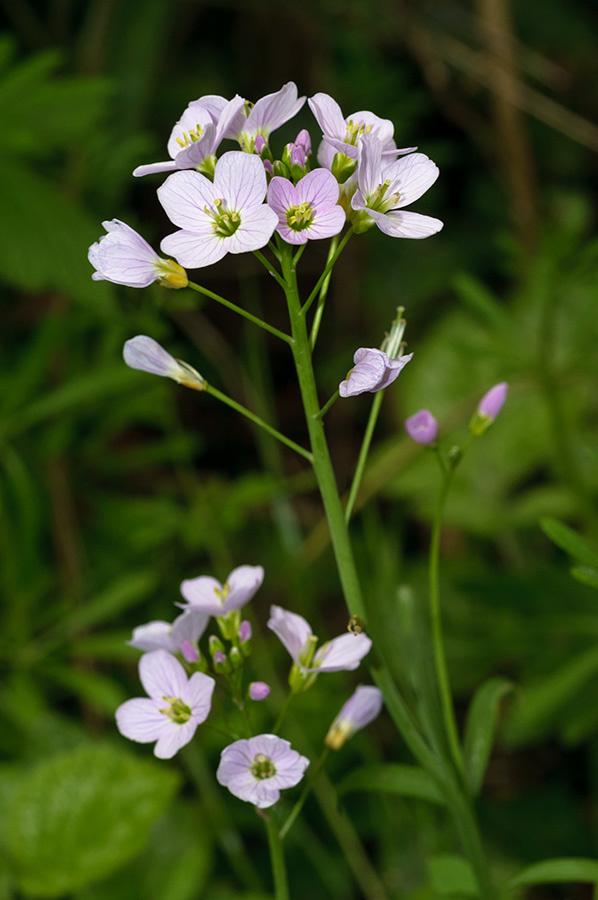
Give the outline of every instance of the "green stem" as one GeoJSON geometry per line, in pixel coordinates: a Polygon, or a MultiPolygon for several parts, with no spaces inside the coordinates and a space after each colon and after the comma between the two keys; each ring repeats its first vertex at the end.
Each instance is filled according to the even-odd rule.
{"type": "Polygon", "coordinates": [[[213,396],[264,429],[266,432],[293,450],[313,464],[313,455],[308,451],[272,427],[260,417],[249,410],[206,382],[205,382],[202,389],[207,393],[213,396]]]}
{"type": "Polygon", "coordinates": [[[188,286],[197,292],[207,296],[235,312],[241,316],[255,324],[289,344],[292,342],[292,338],[288,335],[256,316],[217,294],[193,282],[189,282],[188,286]]]}
{"type": "Polygon", "coordinates": [[[320,410],[305,319],[302,311],[290,247],[286,245],[282,250],[282,269],[285,280],[285,289],[292,329],[293,341],[291,345],[306,417],[313,457],[313,466],[329,525],[334,553],[346,603],[350,613],[365,618],[363,602],[354,559],[326,439],[323,424],[319,414],[320,410]]]}
{"type": "Polygon", "coordinates": [[[326,414],[331,407],[336,401],[340,395],[338,388],[337,390],[327,402],[320,410],[318,414],[318,418],[323,419],[326,414]]]}
{"type": "Polygon", "coordinates": [[[271,734],[278,734],[290,705],[295,696],[292,692],[287,695],[285,700],[275,723],[272,730],[271,734]]]}
{"type": "MultiPolygon", "coordinates": [[[[325,280],[327,279],[333,267],[349,239],[354,232],[353,226],[351,226],[334,252],[334,255],[328,259],[326,266],[304,305],[302,311],[303,315],[305,315],[316,297],[325,280]]],[[[283,276],[284,274],[284,256],[283,258],[283,276]]]]}
{"type": "Polygon", "coordinates": [[[312,770],[300,797],[278,834],[283,841],[301,811],[306,800],[313,787],[316,780],[326,761],[330,751],[326,746],[312,770]]]}
{"type": "Polygon", "coordinates": [[[444,510],[454,471],[454,466],[450,466],[443,480],[433,526],[429,557],[429,593],[434,657],[444,721],[452,757],[458,773],[463,777],[465,770],[455,715],[443,642],[440,606],[439,573],[440,540],[444,510]]]}
{"type": "Polygon", "coordinates": [[[273,815],[265,817],[271,862],[274,886],[274,892],[275,900],[289,900],[289,893],[282,841],[280,837],[277,824],[273,815]]]}
{"type": "Polygon", "coordinates": [[[350,520],[355,502],[363,476],[372,438],[382,402],[384,391],[380,390],[375,395],[372,405],[360,451],[345,510],[345,520],[347,524],[350,520]]]}
{"type": "MultiPolygon", "coordinates": [[[[319,293],[318,301],[310,335],[310,345],[313,352],[317,338],[322,318],[332,271],[332,267],[330,267],[326,276],[324,278],[319,293]]],[[[331,241],[327,258],[326,269],[328,267],[335,254],[338,244],[338,236],[334,236],[331,241]]]]}
{"type": "MultiPolygon", "coordinates": [[[[285,286],[285,283],[283,279],[274,267],[268,260],[259,250],[254,250],[254,254],[256,257],[284,290],[285,286]]],[[[272,249],[272,253],[273,251],[278,259],[280,256],[280,251],[272,249]]]]}

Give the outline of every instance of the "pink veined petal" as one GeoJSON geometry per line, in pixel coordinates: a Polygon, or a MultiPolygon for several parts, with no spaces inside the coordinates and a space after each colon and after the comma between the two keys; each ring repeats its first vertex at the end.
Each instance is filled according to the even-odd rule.
{"type": "Polygon", "coordinates": [[[356,145],[350,144],[343,139],[331,137],[324,135],[324,140],[329,143],[334,150],[335,153],[340,152],[353,159],[357,160],[358,156],[358,144],[356,145]]]}
{"type": "Polygon", "coordinates": [[[318,211],[306,230],[298,233],[305,233],[309,239],[324,239],[339,234],[343,227],[346,220],[346,216],[344,211],[341,206],[336,205],[318,211]]]}
{"type": "Polygon", "coordinates": [[[118,707],[115,714],[118,730],[126,738],[142,743],[148,743],[156,740],[168,729],[169,721],[167,717],[159,711],[157,702],[148,698],[134,698],[125,702],[118,707]]]}
{"type": "Polygon", "coordinates": [[[440,231],[443,227],[443,222],[435,218],[408,211],[394,210],[384,214],[367,209],[368,213],[375,221],[380,230],[391,236],[404,238],[421,239],[428,237],[440,231]]]}
{"type": "Polygon", "coordinates": [[[204,267],[213,264],[223,258],[228,251],[227,240],[215,235],[210,221],[207,216],[203,232],[199,232],[199,222],[196,226],[196,231],[187,230],[183,229],[165,237],[161,243],[161,249],[167,254],[174,257],[181,266],[191,269],[204,267]]]}
{"type": "Polygon", "coordinates": [[[315,209],[336,204],[339,198],[339,186],[337,180],[327,169],[319,168],[312,171],[306,175],[297,183],[296,190],[296,195],[298,203],[306,201],[312,204],[315,209]]]}
{"type": "Polygon", "coordinates": [[[133,171],[133,176],[140,177],[150,174],[165,172],[170,171],[175,171],[177,167],[176,163],[173,159],[168,161],[160,162],[138,166],[133,171]]]}
{"type": "Polygon", "coordinates": [[[231,101],[227,101],[226,98],[220,95],[205,95],[193,102],[208,110],[211,115],[213,120],[215,123],[219,122],[221,116],[227,105],[231,101]]]}
{"type": "Polygon", "coordinates": [[[286,221],[286,213],[289,208],[294,205],[298,205],[296,190],[289,179],[279,176],[274,176],[268,186],[267,199],[269,205],[279,216],[280,221],[286,221]]]}
{"type": "Polygon", "coordinates": [[[215,686],[215,681],[212,677],[200,672],[195,672],[191,676],[186,687],[185,695],[181,699],[188,704],[192,708],[193,718],[197,725],[202,722],[208,717],[211,707],[212,697],[215,686]]]}
{"type": "Polygon", "coordinates": [[[266,176],[262,161],[259,157],[240,151],[228,151],[219,159],[215,172],[213,188],[215,192],[214,196],[218,196],[224,199],[229,210],[238,211],[242,215],[244,208],[263,204],[265,199],[267,183],[266,176]]]}
{"type": "Polygon", "coordinates": [[[308,103],[324,135],[341,139],[344,138],[346,131],[346,124],[340,107],[336,101],[327,94],[321,92],[308,99],[308,103]]]}
{"type": "Polygon", "coordinates": [[[363,137],[359,145],[358,180],[361,193],[366,197],[374,193],[383,180],[382,175],[382,146],[380,140],[374,135],[368,135],[363,137]]]}
{"type": "Polygon", "coordinates": [[[397,358],[387,360],[385,372],[379,384],[380,389],[384,388],[393,383],[407,363],[412,359],[413,353],[397,358]]]}
{"type": "Polygon", "coordinates": [[[187,686],[188,678],[180,662],[166,650],[160,649],[143,655],[139,663],[139,674],[140,680],[148,696],[160,701],[164,696],[180,698],[187,686]]]}
{"type": "Polygon", "coordinates": [[[170,727],[159,738],[154,749],[154,754],[157,758],[166,759],[172,758],[178,751],[182,747],[191,741],[195,733],[197,727],[197,723],[191,720],[183,724],[179,724],[172,722],[169,723],[170,727]]]}
{"type": "Polygon", "coordinates": [[[292,230],[286,221],[287,220],[281,221],[279,217],[279,221],[275,229],[285,242],[294,245],[298,245],[305,244],[310,236],[308,227],[299,231],[292,230]]]}
{"type": "Polygon", "coordinates": [[[386,355],[374,348],[360,348],[354,355],[355,366],[349,374],[347,379],[340,384],[339,389],[341,397],[354,396],[364,392],[378,389],[380,382],[384,375],[386,355]]]}
{"type": "Polygon", "coordinates": [[[235,796],[260,808],[266,808],[275,804],[280,797],[280,793],[277,789],[272,789],[268,786],[270,779],[262,781],[258,780],[251,776],[251,779],[236,779],[230,782],[227,786],[230,792],[235,796]]]}
{"type": "Polygon", "coordinates": [[[268,242],[278,223],[278,217],[274,210],[264,204],[246,209],[241,213],[241,224],[231,237],[226,239],[227,251],[234,254],[254,251],[264,247],[268,242]]]}
{"type": "Polygon", "coordinates": [[[337,151],[326,140],[322,140],[319,145],[317,153],[317,160],[320,166],[328,170],[332,169],[331,168],[337,151]]]}
{"type": "Polygon", "coordinates": [[[264,570],[262,566],[256,566],[244,565],[236,568],[231,572],[227,580],[229,591],[224,606],[226,611],[237,609],[243,606],[252,598],[263,583],[264,575],[264,570]]]}
{"type": "Polygon", "coordinates": [[[249,739],[247,749],[252,761],[256,754],[262,754],[275,763],[278,757],[282,757],[291,750],[291,746],[290,742],[275,735],[268,733],[264,733],[255,736],[249,739]]]}
{"type": "Polygon", "coordinates": [[[179,364],[158,342],[146,335],[137,335],[126,342],[123,349],[123,357],[126,364],[130,367],[164,377],[175,378],[180,377],[181,369],[179,364]]]}
{"type": "Polygon", "coordinates": [[[439,170],[435,163],[423,154],[414,153],[393,163],[383,170],[383,179],[390,179],[387,195],[389,197],[398,192],[401,197],[393,208],[400,208],[409,205],[423,195],[438,178],[439,170]]]}
{"type": "Polygon", "coordinates": [[[178,152],[175,159],[177,169],[191,169],[199,165],[207,157],[212,155],[215,149],[217,128],[211,121],[205,128],[204,132],[200,138],[178,152]]]}
{"type": "Polygon", "coordinates": [[[381,118],[369,111],[359,111],[352,114],[348,117],[354,124],[369,126],[370,130],[369,134],[374,134],[381,143],[384,149],[392,149],[393,145],[394,123],[390,120],[381,118]]]}
{"type": "Polygon", "coordinates": [[[214,184],[201,174],[196,172],[188,171],[178,171],[169,176],[157,191],[158,197],[168,216],[173,223],[180,228],[193,231],[213,224],[210,218],[205,211],[205,207],[212,208],[213,200],[219,196],[214,184]]]}
{"type": "Polygon", "coordinates": [[[306,757],[302,756],[296,751],[291,751],[276,765],[277,773],[268,780],[268,784],[273,787],[280,788],[287,788],[295,786],[303,778],[305,771],[309,765],[309,761],[306,757]]]}
{"type": "Polygon", "coordinates": [[[247,770],[252,764],[254,753],[252,755],[248,739],[241,739],[226,747],[221,754],[221,759],[217,773],[217,779],[220,784],[226,785],[231,778],[236,777],[247,770]]]}
{"type": "Polygon", "coordinates": [[[306,671],[324,671],[331,672],[356,669],[365,655],[369,652],[372,642],[365,634],[346,634],[335,638],[318,650],[313,660],[314,668],[306,671]]]}
{"type": "Polygon", "coordinates": [[[311,628],[305,619],[299,615],[285,610],[273,604],[270,609],[270,618],[267,623],[268,627],[276,634],[290,654],[296,663],[299,659],[299,655],[312,635],[311,628]]]}
{"type": "Polygon", "coordinates": [[[171,626],[170,633],[172,643],[177,653],[183,641],[189,641],[195,644],[203,634],[209,622],[210,616],[202,611],[192,607],[187,609],[175,619],[171,626]]]}
{"type": "Polygon", "coordinates": [[[250,133],[262,133],[268,135],[294,116],[304,104],[305,97],[298,98],[298,91],[294,82],[288,82],[279,91],[266,96],[258,100],[248,116],[244,130],[250,133]]]}
{"type": "Polygon", "coordinates": [[[223,601],[216,591],[222,591],[223,585],[214,578],[210,576],[200,576],[196,578],[184,580],[181,584],[180,589],[182,595],[187,602],[192,606],[197,608],[210,615],[213,615],[215,609],[220,615],[223,607],[223,601]]]}
{"type": "Polygon", "coordinates": [[[243,109],[245,102],[244,98],[237,94],[231,101],[228,101],[222,109],[217,120],[217,131],[213,150],[216,150],[223,138],[228,137],[233,137],[237,133],[236,126],[242,127],[245,120],[243,109]]]}

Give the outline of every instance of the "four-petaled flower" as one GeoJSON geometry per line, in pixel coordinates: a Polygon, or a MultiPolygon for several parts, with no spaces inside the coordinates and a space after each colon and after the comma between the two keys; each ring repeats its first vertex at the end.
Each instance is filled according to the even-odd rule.
{"type": "Polygon", "coordinates": [[[167,287],[176,288],[186,287],[188,283],[187,275],[183,268],[172,260],[166,260],[159,256],[141,235],[125,223],[117,219],[102,222],[107,234],[101,236],[99,241],[91,245],[88,252],[88,259],[96,270],[92,275],[93,281],[105,280],[132,287],[143,288],[156,281],[167,287]]]}
{"type": "Polygon", "coordinates": [[[149,652],[159,649],[163,649],[173,653],[181,652],[181,647],[184,642],[196,643],[203,634],[210,619],[209,615],[191,607],[176,618],[172,623],[156,620],[134,628],[129,645],[144,652],[149,652]]]}
{"type": "Polygon", "coordinates": [[[350,370],[346,378],[339,386],[340,397],[348,397],[357,395],[367,391],[375,392],[390,385],[397,377],[406,364],[411,360],[413,353],[396,358],[389,358],[386,353],[376,348],[359,348],[354,355],[354,368],[350,370]]]}
{"type": "Polygon", "coordinates": [[[273,604],[270,609],[270,618],[266,624],[276,634],[290,654],[296,664],[303,673],[335,672],[356,669],[371,647],[371,641],[364,633],[354,634],[348,633],[337,637],[325,643],[316,651],[317,638],[312,632],[310,625],[302,616],[288,611],[273,604]]]}
{"type": "Polygon", "coordinates": [[[156,742],[154,753],[156,757],[166,759],[173,757],[179,749],[191,741],[198,725],[206,719],[210,711],[212,695],[215,684],[214,678],[197,671],[188,678],[182,665],[177,659],[163,648],[143,655],[139,663],[139,677],[148,697],[131,699],[120,705],[116,711],[116,724],[122,735],[130,739],[142,743],[156,742]]]}
{"type": "Polygon", "coordinates": [[[278,801],[281,789],[293,787],[300,782],[310,761],[292,748],[289,742],[271,734],[262,734],[251,738],[236,741],[223,749],[216,775],[218,782],[229,789],[232,794],[260,808],[268,808],[278,801]]]}
{"type": "Polygon", "coordinates": [[[165,253],[170,253],[183,265],[189,268],[199,268],[215,263],[228,253],[239,253],[257,250],[268,242],[277,224],[277,215],[264,202],[266,190],[266,175],[260,158],[238,151],[224,153],[216,165],[213,182],[200,173],[193,171],[181,171],[170,175],[158,190],[158,196],[171,221],[181,229],[163,239],[161,246],[165,253]]]}
{"type": "Polygon", "coordinates": [[[209,171],[213,171],[215,162],[214,155],[231,124],[243,106],[245,101],[238,95],[216,111],[203,105],[201,100],[191,102],[173,128],[167,146],[171,160],[138,166],[133,172],[134,176],[138,177],[154,173],[190,169],[203,166],[209,171]]]}
{"type": "Polygon", "coordinates": [[[324,169],[316,169],[300,179],[295,187],[290,180],[279,176],[272,178],[268,190],[268,203],[278,217],[277,231],[288,244],[303,244],[309,239],[321,239],[334,236],[341,231],[346,217],[342,208],[338,205],[339,191],[338,182],[330,172],[324,169]]]}
{"type": "Polygon", "coordinates": [[[419,198],[437,180],[439,169],[425,154],[415,153],[393,162],[383,160],[383,145],[375,135],[367,134],[361,140],[358,149],[358,189],[353,196],[351,203],[353,209],[358,212],[362,211],[375,222],[379,229],[390,236],[419,239],[427,237],[441,230],[443,223],[438,219],[409,211],[405,212],[403,208],[419,198]]]}
{"type": "Polygon", "coordinates": [[[264,569],[260,566],[244,565],[233,569],[224,585],[211,576],[201,576],[183,581],[181,585],[181,593],[187,602],[190,608],[198,609],[210,616],[223,616],[230,612],[237,610],[249,602],[262,584],[264,576],[264,569]]]}
{"type": "Polygon", "coordinates": [[[337,750],[356,732],[372,722],[380,713],[383,703],[383,693],[375,686],[358,686],[352,695],[342,708],[332,724],[325,739],[326,745],[332,749],[337,750]]]}

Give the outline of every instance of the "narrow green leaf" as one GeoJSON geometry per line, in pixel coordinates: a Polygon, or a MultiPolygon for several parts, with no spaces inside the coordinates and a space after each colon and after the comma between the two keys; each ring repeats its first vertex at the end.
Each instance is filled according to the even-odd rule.
{"type": "Polygon", "coordinates": [[[341,794],[356,791],[366,791],[396,794],[424,800],[441,805],[445,802],[434,780],[421,768],[415,765],[393,764],[376,764],[355,769],[343,780],[339,788],[341,794]]]}
{"type": "Polygon", "coordinates": [[[70,691],[82,701],[90,705],[106,715],[111,717],[118,706],[127,699],[124,689],[108,676],[97,671],[90,671],[70,665],[61,665],[55,664],[46,666],[44,670],[48,678],[70,691]]]}
{"type": "Polygon", "coordinates": [[[6,838],[8,857],[21,891],[36,897],[49,898],[62,896],[112,872],[141,850],[147,841],[150,828],[159,818],[178,787],[178,776],[166,767],[137,759],[129,754],[106,745],[85,745],[40,763],[26,779],[7,811],[6,838]]]}
{"type": "Polygon", "coordinates": [[[76,630],[112,620],[125,610],[140,602],[150,593],[156,583],[157,575],[149,571],[140,571],[121,576],[117,582],[112,584],[84,606],[76,609],[65,618],[62,624],[65,630],[72,633],[76,630]]]}
{"type": "Polygon", "coordinates": [[[467,716],[464,739],[464,756],[469,784],[474,794],[478,793],[482,785],[491,752],[498,719],[500,702],[513,688],[512,683],[506,679],[500,678],[492,678],[480,686],[472,699],[467,716]]]}
{"type": "Polygon", "coordinates": [[[591,547],[583,538],[567,525],[555,519],[546,517],[542,519],[540,523],[544,532],[551,540],[581,563],[592,568],[598,568],[598,552],[591,547]]]}
{"type": "Polygon", "coordinates": [[[443,895],[480,896],[473,871],[469,863],[461,857],[451,854],[442,854],[429,859],[428,868],[430,881],[437,892],[443,895]]]}
{"type": "Polygon", "coordinates": [[[509,888],[538,884],[545,884],[569,882],[580,882],[594,884],[598,884],[598,861],[580,858],[559,858],[540,862],[527,867],[509,882],[509,888]]]}
{"type": "Polygon", "coordinates": [[[598,569],[585,566],[576,566],[571,569],[571,575],[579,581],[597,589],[598,587],[598,569]]]}

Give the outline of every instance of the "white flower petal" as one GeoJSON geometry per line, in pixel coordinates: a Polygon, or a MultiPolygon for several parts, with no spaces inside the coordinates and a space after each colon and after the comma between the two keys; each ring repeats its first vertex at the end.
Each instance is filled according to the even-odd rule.
{"type": "Polygon", "coordinates": [[[225,200],[228,210],[239,212],[243,221],[242,211],[246,208],[264,203],[267,185],[266,173],[261,159],[257,156],[239,151],[229,151],[220,158],[215,170],[214,183],[215,196],[219,196],[225,200]]]}
{"type": "Polygon", "coordinates": [[[418,239],[426,238],[440,231],[443,227],[443,222],[435,218],[408,211],[394,210],[384,214],[367,209],[368,213],[375,221],[380,230],[389,235],[395,237],[418,239]]]}
{"type": "Polygon", "coordinates": [[[169,728],[159,738],[154,749],[154,754],[157,758],[166,759],[172,758],[178,751],[182,747],[191,741],[196,731],[197,724],[191,720],[183,724],[178,724],[173,722],[169,722],[169,728]]]}
{"type": "Polygon", "coordinates": [[[211,224],[211,220],[205,211],[205,207],[212,208],[213,202],[219,195],[214,185],[202,174],[192,171],[178,171],[169,176],[157,191],[158,197],[168,216],[173,223],[180,228],[195,231],[198,227],[205,228],[206,222],[211,224]]]}
{"type": "Polygon", "coordinates": [[[320,648],[315,655],[313,662],[313,668],[306,671],[319,671],[334,672],[344,670],[352,671],[358,667],[362,659],[370,650],[372,642],[365,634],[346,634],[335,638],[320,648]]]}
{"type": "Polygon", "coordinates": [[[203,227],[203,233],[199,233],[199,222],[195,227],[197,231],[181,230],[165,237],[161,243],[161,249],[169,255],[174,257],[181,266],[191,269],[204,267],[212,264],[223,258],[227,252],[227,239],[221,238],[215,234],[210,220],[206,216],[206,221],[203,227]]]}
{"type": "Polygon", "coordinates": [[[252,252],[265,246],[268,242],[278,224],[278,218],[274,210],[265,205],[246,209],[241,213],[241,224],[231,237],[227,239],[227,252],[234,253],[252,252]]]}
{"type": "Polygon", "coordinates": [[[276,634],[290,654],[295,662],[299,661],[300,653],[312,636],[311,628],[305,619],[299,615],[288,611],[273,604],[270,609],[270,618],[267,623],[268,627],[276,634]]]}
{"type": "Polygon", "coordinates": [[[120,733],[127,738],[142,743],[148,743],[156,740],[168,730],[169,720],[164,714],[160,712],[156,701],[148,698],[133,698],[120,705],[115,712],[117,727],[120,733]]]}
{"type": "Polygon", "coordinates": [[[149,697],[160,700],[164,697],[171,697],[180,698],[187,687],[188,678],[180,662],[166,650],[160,649],[143,655],[139,663],[139,677],[144,688],[149,697]]]}

